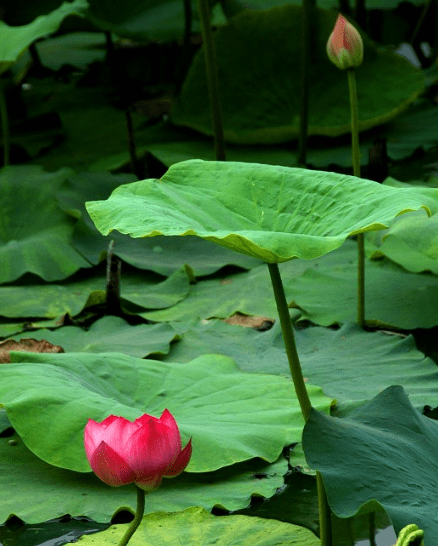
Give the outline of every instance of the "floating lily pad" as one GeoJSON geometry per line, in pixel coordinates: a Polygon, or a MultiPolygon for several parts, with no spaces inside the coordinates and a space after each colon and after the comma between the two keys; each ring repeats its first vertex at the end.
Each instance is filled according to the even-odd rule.
{"type": "MultiPolygon", "coordinates": [[[[194,319],[227,318],[237,313],[249,315],[259,315],[273,318],[277,316],[277,310],[268,270],[266,263],[247,272],[238,273],[231,275],[227,275],[222,278],[207,279],[192,285],[189,296],[171,308],[160,310],[153,310],[139,313],[143,318],[157,322],[177,322],[181,324],[185,324],[194,319]]],[[[295,278],[308,268],[313,262],[295,260],[286,263],[284,267],[288,274],[284,276],[285,289],[290,293],[295,278]]]]}
{"type": "MultiPolygon", "coordinates": [[[[0,521],[5,521],[12,513],[29,523],[36,523],[68,514],[88,517],[100,522],[109,522],[122,505],[134,512],[136,500],[135,486],[131,485],[111,489],[93,474],[75,472],[50,465],[37,457],[27,448],[18,434],[8,438],[0,438],[0,486],[3,491],[13,490],[14,495],[0,495],[0,521]],[[16,445],[9,444],[9,440],[13,440],[16,445]],[[29,487],[33,489],[29,496],[29,487]]],[[[201,506],[210,511],[215,505],[232,511],[247,507],[252,495],[270,497],[284,484],[283,476],[288,471],[287,461],[282,457],[272,464],[256,459],[212,472],[192,474],[185,472],[176,479],[164,480],[159,489],[149,496],[145,508],[146,514],[164,510],[176,512],[195,505],[201,506]],[[256,478],[259,473],[266,475],[264,479],[256,478]]],[[[2,414],[0,408],[0,424],[2,414]]]]}
{"type": "MultiPolygon", "coordinates": [[[[381,332],[366,332],[357,325],[349,323],[336,330],[318,327],[298,328],[294,333],[304,375],[309,383],[320,385],[326,395],[337,400],[337,415],[343,414],[371,399],[383,389],[394,383],[402,384],[416,409],[422,411],[425,404],[434,407],[438,406],[438,395],[436,387],[438,383],[438,372],[436,364],[417,349],[414,338],[410,336],[406,338],[381,332]]],[[[169,354],[163,357],[164,361],[187,362],[205,353],[223,354],[233,358],[243,371],[254,373],[271,373],[291,377],[279,321],[267,332],[259,332],[249,328],[238,327],[216,320],[206,323],[201,323],[184,333],[181,340],[171,346],[169,354]]]]}
{"type": "MultiPolygon", "coordinates": [[[[123,416],[132,420],[144,414],[159,415],[168,407],[179,424],[184,446],[192,436],[193,452],[187,472],[207,472],[257,457],[272,462],[278,458],[284,446],[300,440],[303,423],[301,411],[290,380],[272,375],[242,373],[232,359],[217,355],[207,355],[186,364],[171,364],[150,360],[143,360],[116,353],[41,355],[30,353],[11,353],[11,364],[0,366],[0,402],[5,408],[12,424],[25,443],[37,456],[53,465],[81,472],[90,472],[83,445],[83,431],[89,417],[99,422],[110,414],[123,416]],[[42,436],[41,429],[51,432],[42,436]]],[[[309,394],[316,407],[328,412],[332,400],[323,395],[320,388],[308,386],[309,394]]]]}
{"type": "MultiPolygon", "coordinates": [[[[431,328],[438,325],[438,284],[436,276],[429,274],[418,275],[407,271],[388,260],[382,261],[365,261],[365,319],[371,325],[408,330],[419,328],[431,328]]],[[[295,280],[294,288],[290,293],[291,300],[289,305],[302,311],[300,320],[308,320],[324,326],[356,321],[357,289],[357,265],[342,261],[335,267],[324,267],[323,262],[319,269],[308,270],[295,280]]]]}
{"type": "MultiPolygon", "coordinates": [[[[106,300],[105,286],[106,280],[105,275],[93,272],[87,275],[82,275],[80,280],[75,279],[56,284],[35,284],[0,287],[0,316],[9,317],[34,317],[57,318],[66,313],[74,317],[87,306],[101,304],[106,300]]],[[[152,273],[146,272],[122,271],[121,282],[121,298],[122,306],[128,307],[133,304],[144,309],[162,309],[174,305],[186,297],[190,290],[189,277],[185,268],[180,268],[165,280],[152,273]]]]}
{"type": "Polygon", "coordinates": [[[54,345],[43,339],[38,340],[33,338],[28,337],[20,340],[8,339],[0,342],[0,364],[7,364],[11,362],[10,357],[10,352],[24,352],[47,353],[63,353],[64,351],[62,347],[54,345]]]}
{"type": "MultiPolygon", "coordinates": [[[[243,144],[278,143],[297,138],[299,131],[299,109],[301,61],[302,6],[285,5],[267,10],[245,10],[234,17],[214,34],[218,66],[220,95],[223,114],[225,140],[229,142],[243,144]]],[[[362,65],[355,69],[358,89],[359,129],[364,130],[388,122],[399,114],[422,93],[424,86],[424,75],[405,59],[386,49],[379,48],[359,29],[364,42],[364,59],[362,65]]],[[[326,44],[335,24],[337,12],[314,8],[312,15],[313,22],[309,98],[309,135],[336,136],[350,132],[350,109],[346,74],[335,67],[327,58],[326,44]]],[[[205,66],[204,51],[200,50],[196,54],[179,97],[173,107],[172,120],[175,124],[187,126],[209,136],[213,133],[205,66]]]]}
{"type": "Polygon", "coordinates": [[[74,248],[71,242],[74,221],[58,208],[54,195],[66,179],[74,173],[69,169],[62,169],[56,172],[49,173],[37,166],[10,166],[0,169],[0,185],[2,189],[0,197],[1,220],[0,225],[0,283],[10,282],[17,279],[28,272],[33,273],[48,281],[65,279],[81,268],[92,267],[74,248]]]}
{"type": "MultiPolygon", "coordinates": [[[[50,171],[68,166],[80,172],[88,170],[88,165],[103,155],[114,153],[127,148],[126,120],[124,114],[111,103],[111,95],[107,83],[100,85],[80,85],[76,75],[54,86],[53,78],[32,79],[30,88],[23,91],[23,97],[30,112],[40,112],[42,108],[52,111],[56,111],[61,120],[65,138],[55,147],[47,153],[39,156],[36,162],[50,171]],[[105,127],[105,131],[96,131],[96,127],[105,127]]],[[[137,118],[134,112],[133,119],[137,118]]],[[[94,69],[90,74],[95,73],[94,69]]]]}
{"type": "Polygon", "coordinates": [[[438,531],[438,521],[436,514],[438,495],[436,484],[438,432],[438,423],[422,415],[414,409],[402,387],[392,386],[383,391],[367,404],[347,417],[340,419],[325,415],[313,409],[304,429],[303,444],[305,455],[310,465],[321,472],[330,506],[338,517],[346,518],[362,512],[372,511],[379,504],[390,515],[396,534],[409,523],[415,523],[425,531],[425,541],[433,543],[438,531]]]}
{"type": "Polygon", "coordinates": [[[0,322],[0,338],[12,337],[15,335],[19,335],[24,332],[28,333],[28,337],[32,337],[32,333],[33,329],[46,328],[55,328],[59,327],[63,323],[56,320],[30,321],[23,321],[9,322],[8,319],[2,319],[0,322]]]}
{"type": "MultiPolygon", "coordinates": [[[[274,520],[247,516],[239,516],[217,517],[198,507],[193,507],[177,513],[158,512],[144,517],[132,539],[132,544],[140,546],[155,546],[159,544],[175,545],[184,544],[212,544],[216,543],[222,546],[231,546],[237,544],[244,546],[271,546],[275,544],[283,546],[292,546],[298,544],[302,546],[319,546],[320,540],[312,532],[305,528],[274,520]]],[[[79,543],[84,546],[118,545],[127,529],[127,525],[116,525],[105,531],[91,535],[85,535],[79,539],[79,543]]]]}
{"type": "Polygon", "coordinates": [[[141,324],[133,327],[120,317],[106,316],[97,321],[86,331],[80,327],[72,326],[66,326],[54,330],[42,329],[13,336],[15,340],[25,339],[31,337],[38,339],[43,339],[49,342],[62,347],[65,352],[82,352],[87,353],[118,352],[139,358],[144,358],[151,354],[167,354],[171,342],[179,337],[171,326],[166,324],[141,324]]]}
{"type": "Polygon", "coordinates": [[[86,207],[97,228],[105,235],[114,230],[136,237],[150,237],[158,235],[177,236],[194,235],[269,263],[284,262],[296,257],[311,259],[327,253],[341,246],[349,235],[386,228],[397,214],[424,207],[428,214],[438,208],[438,190],[422,188],[418,196],[415,188],[394,188],[366,180],[340,174],[257,164],[191,160],[173,165],[160,180],[145,180],[117,188],[106,202],[87,202],[86,207]]]}
{"type": "Polygon", "coordinates": [[[77,173],[73,173],[69,176],[65,183],[56,193],[56,199],[61,209],[78,219],[87,214],[85,208],[85,201],[91,199],[104,199],[108,197],[114,189],[121,185],[136,181],[136,176],[129,174],[112,174],[105,172],[92,173],[86,172],[77,173]]]}
{"type": "Polygon", "coordinates": [[[377,256],[383,254],[409,271],[417,273],[427,271],[438,274],[438,214],[428,217],[425,211],[414,211],[395,219],[388,229],[367,237],[367,241],[375,247],[377,256]]]}
{"type": "MultiPolygon", "coordinates": [[[[331,253],[311,261],[293,260],[280,265],[280,270],[289,306],[299,321],[309,320],[316,324],[327,326],[355,321],[357,301],[357,243],[347,240],[342,247],[331,253]]],[[[430,274],[419,275],[410,273],[388,260],[380,261],[366,261],[365,267],[366,309],[366,318],[371,325],[401,329],[430,328],[438,324],[438,287],[437,278],[430,274]]],[[[142,317],[152,321],[186,322],[192,319],[226,318],[238,313],[276,318],[277,312],[267,267],[263,265],[245,273],[228,275],[221,279],[205,280],[192,286],[189,296],[174,306],[161,310],[141,312],[142,317]]]]}

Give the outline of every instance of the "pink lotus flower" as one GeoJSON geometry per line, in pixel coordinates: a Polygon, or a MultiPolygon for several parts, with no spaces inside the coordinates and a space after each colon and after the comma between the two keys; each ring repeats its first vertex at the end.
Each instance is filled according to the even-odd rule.
{"type": "Polygon", "coordinates": [[[327,43],[327,53],[330,59],[338,68],[343,69],[351,68],[359,66],[362,62],[363,58],[363,41],[357,29],[351,24],[340,14],[339,14],[333,31],[330,36],[327,43]]]}
{"type": "Polygon", "coordinates": [[[149,492],[159,487],[163,477],[174,477],[180,474],[187,466],[191,457],[192,450],[191,439],[182,451],[178,425],[170,412],[166,408],[159,419],[146,414],[132,422],[122,417],[110,415],[99,424],[90,418],[85,428],[84,437],[85,451],[91,467],[97,476],[108,485],[116,487],[134,482],[139,487],[149,492]]]}

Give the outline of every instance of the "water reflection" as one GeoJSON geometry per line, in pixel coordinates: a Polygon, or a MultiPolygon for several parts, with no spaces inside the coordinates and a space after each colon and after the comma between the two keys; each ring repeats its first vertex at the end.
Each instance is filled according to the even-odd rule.
{"type": "MultiPolygon", "coordinates": [[[[391,546],[395,544],[397,539],[393,526],[390,526],[378,532],[376,536],[375,542],[376,546],[391,546]]],[[[362,540],[360,542],[356,542],[354,546],[370,546],[370,540],[362,540]]]]}

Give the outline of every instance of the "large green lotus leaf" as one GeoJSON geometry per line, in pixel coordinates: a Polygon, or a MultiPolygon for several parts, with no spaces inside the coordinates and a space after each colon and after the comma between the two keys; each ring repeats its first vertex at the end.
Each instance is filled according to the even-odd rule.
{"type": "MultiPolygon", "coordinates": [[[[177,0],[127,0],[123,2],[107,2],[103,0],[89,0],[90,7],[87,16],[95,25],[104,30],[113,32],[118,35],[138,41],[166,41],[180,39],[184,34],[184,3],[177,0]]],[[[192,13],[192,31],[200,32],[200,23],[197,14],[197,3],[192,0],[189,2],[192,13]]],[[[226,21],[220,9],[213,9],[212,24],[216,25],[226,21]]]]}
{"type": "Polygon", "coordinates": [[[430,271],[438,275],[438,214],[428,217],[425,211],[414,211],[396,218],[390,227],[367,238],[368,242],[373,244],[378,254],[383,254],[409,271],[417,273],[425,271],[430,271]]]}
{"type": "Polygon", "coordinates": [[[120,185],[135,180],[132,175],[114,175],[104,172],[82,173],[68,179],[68,187],[57,192],[56,196],[61,209],[79,219],[74,229],[73,243],[77,250],[91,263],[96,264],[104,259],[110,239],[115,241],[114,254],[126,262],[140,269],[147,269],[163,275],[170,275],[187,263],[196,275],[201,276],[210,274],[227,265],[233,264],[248,269],[259,263],[257,260],[234,252],[196,237],[178,238],[161,237],[153,239],[136,239],[117,233],[104,237],[96,229],[85,208],[85,201],[107,199],[113,190],[120,185]]]}
{"type": "Polygon", "coordinates": [[[438,206],[438,190],[430,189],[428,195],[417,196],[415,188],[395,188],[379,185],[374,182],[341,174],[248,163],[212,162],[189,160],[172,166],[160,180],[145,180],[117,188],[106,202],[87,202],[86,207],[97,228],[105,235],[114,229],[135,238],[162,235],[196,235],[236,251],[271,263],[287,261],[295,257],[310,259],[323,255],[339,247],[349,235],[388,227],[389,223],[397,214],[422,207],[434,211],[438,206]]]}
{"type": "Polygon", "coordinates": [[[106,316],[97,321],[86,331],[79,327],[73,326],[65,326],[54,330],[42,329],[22,333],[12,337],[17,340],[28,338],[43,339],[55,345],[61,346],[65,352],[83,352],[88,353],[117,352],[140,358],[153,354],[167,354],[171,342],[178,338],[173,328],[166,324],[143,324],[132,326],[120,317],[106,316]]]}
{"type": "MultiPolygon", "coordinates": [[[[430,273],[421,275],[410,273],[388,260],[378,261],[365,261],[365,318],[372,325],[409,330],[420,328],[431,328],[438,325],[438,278],[430,273]]],[[[302,314],[300,318],[325,326],[356,320],[357,295],[357,265],[343,261],[335,267],[322,265],[319,269],[310,269],[295,280],[293,288],[290,293],[290,307],[298,308],[302,314]]]]}
{"type": "MultiPolygon", "coordinates": [[[[57,318],[66,313],[72,316],[77,315],[84,307],[105,302],[105,274],[93,273],[81,276],[79,280],[70,280],[56,284],[35,284],[0,287],[0,316],[9,317],[34,317],[57,318]]],[[[188,273],[184,267],[175,271],[171,276],[164,280],[153,273],[129,271],[122,272],[121,279],[121,302],[123,307],[129,307],[128,303],[147,309],[162,309],[174,305],[185,298],[189,292],[190,288],[188,273]]]]}
{"type": "MultiPolygon", "coordinates": [[[[385,139],[388,157],[395,161],[399,161],[412,155],[416,150],[421,149],[428,151],[437,145],[438,139],[434,128],[438,120],[438,110],[429,99],[419,99],[406,110],[384,126],[361,134],[360,139],[360,146],[361,154],[360,159],[361,165],[367,165],[369,161],[369,149],[374,143],[376,139],[385,139]]],[[[326,167],[333,163],[337,165],[352,168],[351,140],[343,138],[338,145],[336,140],[328,137],[314,145],[311,138],[308,144],[307,162],[317,168],[326,167]]]]}
{"type": "MultiPolygon", "coordinates": [[[[86,516],[100,522],[109,522],[114,514],[123,506],[135,512],[136,495],[134,485],[116,488],[110,488],[91,473],[79,473],[50,465],[37,457],[27,448],[18,434],[8,438],[0,438],[0,486],[3,491],[13,491],[14,495],[0,495],[0,522],[5,521],[12,513],[30,523],[39,522],[68,514],[86,516]],[[8,440],[15,440],[17,445],[10,445],[8,440]],[[33,495],[28,495],[31,487],[33,495]]],[[[248,506],[252,495],[270,497],[284,484],[283,476],[288,470],[287,461],[281,456],[277,461],[271,464],[259,459],[255,459],[212,472],[192,474],[185,472],[176,479],[164,480],[159,489],[149,496],[145,506],[145,514],[162,510],[177,511],[199,504],[209,511],[216,505],[229,510],[237,510],[248,506]],[[260,474],[264,475],[264,479],[258,479],[260,474]]],[[[311,477],[306,476],[308,483],[311,477]]]]}
{"type": "MultiPolygon", "coordinates": [[[[396,178],[389,176],[383,181],[382,185],[397,188],[403,188],[407,189],[415,187],[418,192],[418,195],[423,195],[425,196],[429,195],[429,190],[432,188],[438,188],[438,180],[432,176],[429,178],[427,187],[422,179],[412,179],[408,181],[401,181],[396,178]]],[[[433,213],[438,212],[434,208],[433,213]]]]}
{"type": "Polygon", "coordinates": [[[408,110],[396,118],[383,128],[379,136],[387,139],[387,149],[389,157],[396,161],[403,159],[414,153],[419,147],[427,151],[437,145],[437,136],[433,129],[433,125],[438,122],[438,112],[436,107],[430,100],[424,99],[420,99],[410,106],[408,110]]]}
{"type": "Polygon", "coordinates": [[[0,169],[0,185],[1,189],[0,204],[0,283],[10,282],[30,271],[48,281],[63,279],[75,273],[78,269],[90,267],[90,263],[83,258],[72,246],[71,239],[74,221],[58,208],[53,194],[72,173],[68,168],[51,173],[45,172],[39,166],[8,166],[0,169]]]}
{"type": "Polygon", "coordinates": [[[113,232],[105,237],[100,234],[89,217],[87,212],[85,217],[79,220],[75,227],[73,235],[73,243],[76,249],[90,262],[96,264],[102,260],[110,240],[115,240],[114,253],[124,261],[137,268],[150,270],[165,276],[170,275],[187,263],[195,276],[211,275],[227,265],[234,265],[244,269],[249,269],[261,263],[257,259],[237,253],[208,241],[192,236],[188,236],[184,238],[159,236],[152,238],[135,239],[117,232],[113,232]]]}
{"type": "Polygon", "coordinates": [[[84,16],[88,7],[87,0],[75,0],[72,2],[64,2],[60,7],[48,14],[39,16],[33,21],[27,25],[11,27],[2,21],[0,21],[0,73],[8,69],[18,58],[23,51],[36,40],[57,31],[63,19],[70,15],[75,15],[84,16]]]}
{"type": "MultiPolygon", "coordinates": [[[[294,333],[304,375],[309,383],[320,385],[326,395],[337,400],[336,411],[338,415],[371,399],[383,389],[394,383],[403,384],[415,408],[422,412],[425,404],[434,407],[438,406],[438,393],[435,385],[438,381],[438,371],[435,363],[417,349],[413,336],[405,338],[380,332],[366,332],[357,325],[349,323],[336,330],[319,327],[298,328],[294,333]]],[[[172,362],[187,362],[205,353],[217,353],[232,357],[243,371],[254,373],[269,373],[291,377],[279,320],[267,332],[258,332],[251,328],[236,327],[217,320],[200,323],[183,334],[180,342],[172,344],[170,351],[162,360],[172,362]]]]}
{"type": "MultiPolygon", "coordinates": [[[[318,546],[321,542],[312,532],[304,528],[275,520],[246,516],[239,516],[217,517],[198,507],[193,507],[177,513],[158,512],[144,517],[132,539],[132,544],[139,546],[155,546],[159,544],[165,544],[169,546],[178,546],[182,544],[219,544],[223,546],[233,546],[237,544],[244,546],[292,546],[298,544],[302,546],[318,546]]],[[[127,524],[111,526],[108,530],[90,535],[83,535],[78,542],[81,546],[93,546],[118,545],[126,532],[127,524]]]]}
{"type": "MultiPolygon", "coordinates": [[[[120,415],[132,420],[145,413],[159,416],[166,407],[173,413],[180,427],[184,445],[191,436],[193,440],[193,454],[187,472],[207,472],[255,457],[273,462],[278,458],[284,446],[300,440],[303,423],[301,412],[291,382],[280,376],[243,373],[229,356],[205,355],[189,363],[176,365],[150,360],[143,360],[116,353],[87,354],[75,353],[52,355],[42,355],[31,353],[10,353],[13,364],[0,366],[0,403],[5,407],[11,422],[26,444],[37,456],[53,465],[81,472],[90,471],[83,447],[83,431],[89,417],[99,421],[111,414],[120,415]],[[51,431],[42,436],[40,430],[51,431]]],[[[318,408],[328,412],[331,400],[323,395],[320,387],[309,387],[309,393],[318,408]]]]}
{"type": "MultiPolygon", "coordinates": [[[[107,41],[104,33],[79,31],[81,32],[71,32],[46,39],[37,43],[37,48],[40,59],[43,66],[57,72],[63,65],[67,64],[83,71],[87,70],[88,65],[99,62],[103,64],[106,54],[105,46],[107,41]]],[[[14,66],[14,72],[20,68],[24,68],[25,64],[31,60],[30,54],[26,51],[20,58],[14,66]]]]}
{"type": "Polygon", "coordinates": [[[383,391],[366,405],[356,410],[351,416],[341,419],[330,417],[313,409],[304,429],[303,444],[306,457],[310,465],[321,472],[330,506],[337,516],[347,518],[361,511],[368,511],[378,504],[386,510],[397,534],[406,525],[414,523],[424,530],[426,544],[434,544],[438,531],[438,520],[436,516],[436,508],[438,501],[438,491],[436,486],[438,431],[438,423],[422,415],[414,409],[402,387],[392,386],[383,391]]]}
{"type": "MultiPolygon", "coordinates": [[[[299,132],[299,114],[301,58],[302,11],[300,6],[285,5],[267,10],[245,10],[234,17],[214,34],[218,66],[220,95],[222,108],[225,140],[240,144],[281,143],[296,138],[299,132]],[[248,50],[252,54],[248,60],[248,50]]],[[[361,32],[364,43],[364,59],[362,65],[355,70],[358,90],[359,129],[364,130],[388,122],[402,112],[424,90],[424,75],[405,59],[389,50],[379,49],[361,32]]],[[[326,44],[335,24],[337,12],[314,8],[312,19],[314,29],[312,35],[312,68],[310,74],[308,135],[338,136],[350,132],[350,107],[348,97],[347,75],[334,66],[327,58],[326,44]]],[[[178,125],[184,125],[209,136],[213,133],[205,66],[204,51],[200,50],[196,55],[172,112],[172,121],[178,125]]]]}

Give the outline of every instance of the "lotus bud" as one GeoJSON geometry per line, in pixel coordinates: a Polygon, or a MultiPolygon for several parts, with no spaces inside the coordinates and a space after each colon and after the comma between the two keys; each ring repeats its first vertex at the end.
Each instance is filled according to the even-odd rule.
{"type": "Polygon", "coordinates": [[[357,67],[362,63],[363,57],[363,41],[357,29],[351,24],[340,14],[339,14],[333,31],[330,36],[327,43],[327,53],[330,60],[340,69],[345,69],[357,67]]]}

